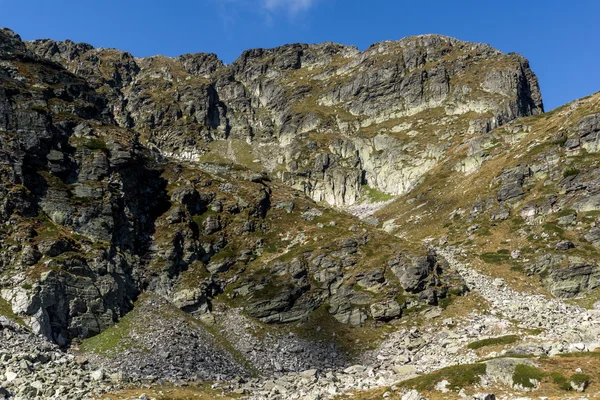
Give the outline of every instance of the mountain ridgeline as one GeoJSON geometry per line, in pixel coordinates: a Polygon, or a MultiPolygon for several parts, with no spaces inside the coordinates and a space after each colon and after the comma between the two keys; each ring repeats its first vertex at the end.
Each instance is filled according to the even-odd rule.
{"type": "Polygon", "coordinates": [[[213,54],[186,55],[172,59],[160,56],[139,59],[118,50],[95,49],[88,45],[44,40],[29,43],[28,48],[40,56],[62,64],[69,71],[85,79],[93,89],[106,96],[109,110],[120,126],[137,130],[147,145],[155,146],[165,155],[175,159],[195,161],[226,159],[253,168],[264,169],[288,185],[303,192],[315,200],[338,206],[355,204],[363,191],[362,185],[393,195],[405,194],[436,164],[462,133],[484,133],[513,119],[544,112],[537,80],[524,57],[514,54],[505,55],[486,45],[462,42],[448,37],[428,35],[377,44],[362,52],[355,48],[329,43],[317,45],[295,44],[269,50],[262,49],[248,50],[227,67],[213,54]]]}

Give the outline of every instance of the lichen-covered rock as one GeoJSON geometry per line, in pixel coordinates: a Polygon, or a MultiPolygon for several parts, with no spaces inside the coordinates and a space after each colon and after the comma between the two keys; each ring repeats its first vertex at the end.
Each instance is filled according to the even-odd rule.
{"type": "Polygon", "coordinates": [[[600,286],[600,267],[595,265],[583,264],[570,265],[570,266],[553,270],[548,277],[548,284],[550,292],[557,297],[568,298],[574,297],[581,293],[594,289],[600,286]]]}

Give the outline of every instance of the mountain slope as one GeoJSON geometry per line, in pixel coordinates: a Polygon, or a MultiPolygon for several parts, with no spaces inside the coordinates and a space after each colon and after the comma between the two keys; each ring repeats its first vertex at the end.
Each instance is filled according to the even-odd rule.
{"type": "Polygon", "coordinates": [[[598,124],[600,113],[600,94],[597,93],[540,116],[524,118],[487,133],[465,141],[451,150],[448,161],[437,166],[412,193],[381,210],[377,215],[383,222],[383,228],[398,235],[418,240],[439,237],[468,249],[472,257],[488,272],[520,279],[521,274],[535,275],[532,284],[539,286],[539,280],[552,295],[570,298],[599,287],[598,246],[596,234],[598,157],[598,124]],[[464,158],[471,158],[481,167],[466,176],[461,170],[464,158]]]}
{"type": "Polygon", "coordinates": [[[186,312],[199,315],[209,313],[219,301],[226,307],[242,307],[247,315],[267,323],[282,323],[302,320],[315,310],[325,308],[327,317],[344,324],[363,325],[367,319],[384,321],[399,318],[403,309],[420,307],[463,292],[461,280],[445,268],[444,262],[424,249],[411,251],[406,244],[345,214],[320,206],[296,191],[240,166],[173,162],[141,144],[137,131],[115,125],[106,97],[55,63],[33,56],[15,34],[3,30],[3,97],[2,152],[4,156],[3,203],[3,267],[2,296],[33,330],[62,345],[97,334],[107,329],[132,309],[138,295],[147,291],[164,296],[186,312]]]}
{"type": "MultiPolygon", "coordinates": [[[[427,35],[376,44],[364,51],[331,43],[248,50],[229,66],[209,54],[138,59],[125,52],[66,41],[39,40],[27,43],[5,28],[0,33],[0,311],[7,323],[5,351],[22,345],[33,332],[88,363],[78,371],[88,379],[79,395],[118,387],[108,376],[165,384],[224,379],[223,392],[243,392],[254,398],[297,398],[387,386],[416,375],[440,377],[439,368],[464,364],[481,374],[483,359],[510,354],[551,357],[563,352],[596,348],[598,314],[558,299],[592,308],[600,286],[597,163],[600,106],[598,93],[545,114],[536,78],[524,57],[438,35],[427,35]],[[484,351],[470,345],[483,339],[498,345],[484,351]]],[[[44,368],[62,368],[54,359],[19,369],[41,380],[34,395],[60,396],[44,375],[44,368]]],[[[10,394],[35,392],[19,380],[6,381],[10,394]]],[[[487,369],[485,379],[467,379],[469,392],[497,378],[487,369]]],[[[68,382],[69,370],[61,370],[59,382],[68,382]]],[[[30,351],[51,352],[35,343],[30,351]]],[[[442,391],[425,385],[426,392],[442,391]]]]}

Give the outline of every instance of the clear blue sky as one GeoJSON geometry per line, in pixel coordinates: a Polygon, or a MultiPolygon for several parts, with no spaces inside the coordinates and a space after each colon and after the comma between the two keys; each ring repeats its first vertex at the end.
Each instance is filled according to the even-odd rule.
{"type": "Polygon", "coordinates": [[[417,1],[392,0],[95,0],[0,0],[0,25],[14,30],[26,40],[39,38],[66,39],[87,42],[99,47],[113,47],[128,51],[139,57],[160,54],[172,56],[195,52],[213,52],[226,62],[232,62],[245,48],[270,47],[293,42],[312,43],[330,41],[366,48],[373,43],[384,40],[396,40],[409,35],[439,33],[465,40],[488,43],[505,52],[518,52],[527,57],[540,80],[546,111],[600,90],[600,0],[439,0],[417,1]]]}

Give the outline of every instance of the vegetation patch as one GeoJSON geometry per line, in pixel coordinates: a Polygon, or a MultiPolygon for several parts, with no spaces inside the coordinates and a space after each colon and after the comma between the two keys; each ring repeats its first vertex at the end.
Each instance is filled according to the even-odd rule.
{"type": "Polygon", "coordinates": [[[494,338],[485,339],[473,342],[468,345],[468,348],[475,350],[483,347],[495,345],[506,345],[514,343],[520,340],[520,337],[517,335],[508,335],[494,338]]]}
{"type": "Polygon", "coordinates": [[[2,298],[0,298],[0,315],[2,315],[15,322],[21,325],[25,326],[25,324],[21,317],[20,317],[13,312],[10,303],[5,300],[2,298]]]}
{"type": "Polygon", "coordinates": [[[572,383],[576,386],[580,386],[583,385],[584,387],[588,385],[591,379],[590,375],[580,373],[576,373],[570,376],[570,378],[565,377],[564,375],[558,372],[553,372],[549,374],[553,383],[557,385],[561,389],[567,391],[573,390],[572,383]]]}
{"type": "Polygon", "coordinates": [[[480,259],[486,263],[497,264],[503,263],[509,260],[510,256],[511,255],[503,253],[497,252],[487,252],[489,253],[484,253],[479,256],[480,259]]]}
{"type": "Polygon", "coordinates": [[[579,174],[580,172],[580,170],[576,168],[572,167],[567,169],[563,172],[563,177],[566,178],[570,176],[575,176],[579,174]]]}
{"type": "Polygon", "coordinates": [[[139,317],[135,309],[124,316],[118,323],[95,336],[84,340],[80,348],[86,352],[90,352],[107,356],[117,356],[120,351],[130,347],[135,347],[140,345],[133,338],[134,334],[139,332],[136,328],[136,321],[139,317]]]}
{"type": "Polygon", "coordinates": [[[553,223],[548,223],[544,224],[544,230],[557,233],[559,235],[564,233],[564,229],[553,223]]]}
{"type": "Polygon", "coordinates": [[[562,353],[558,354],[559,357],[570,358],[572,357],[579,358],[597,357],[600,358],[600,352],[596,351],[592,352],[582,352],[566,353],[562,353]]]}
{"type": "Polygon", "coordinates": [[[447,367],[429,374],[401,382],[401,386],[422,391],[430,391],[435,389],[436,384],[446,379],[449,383],[448,388],[457,391],[465,387],[471,386],[480,382],[480,376],[486,375],[486,364],[466,364],[464,365],[458,365],[447,367]]]}
{"type": "Polygon", "coordinates": [[[393,195],[380,191],[367,185],[362,185],[361,188],[363,195],[368,201],[373,203],[382,202],[388,201],[393,199],[394,197],[393,195]]]}
{"type": "Polygon", "coordinates": [[[108,149],[107,145],[105,141],[99,138],[91,138],[84,143],[84,147],[91,150],[95,150],[108,151],[108,149]]]}
{"type": "Polygon", "coordinates": [[[560,373],[556,372],[549,373],[553,383],[557,385],[560,389],[568,391],[571,390],[571,386],[569,381],[565,376],[560,373]]]}
{"type": "Polygon", "coordinates": [[[589,375],[580,373],[575,373],[577,374],[574,374],[570,377],[569,382],[571,382],[577,386],[583,385],[587,385],[589,382],[591,378],[589,375]]]}
{"type": "Polygon", "coordinates": [[[517,365],[513,374],[513,382],[515,385],[519,385],[525,388],[536,388],[534,381],[542,382],[541,381],[546,375],[543,371],[535,367],[522,364],[517,365]]]}

